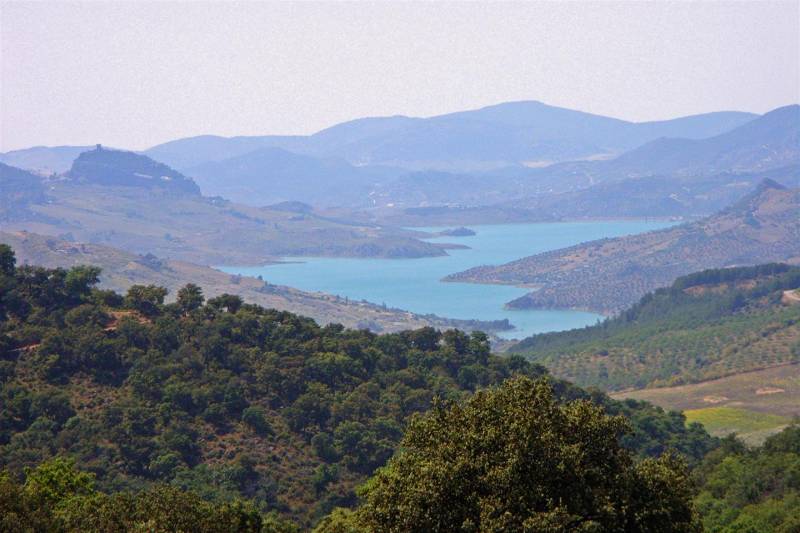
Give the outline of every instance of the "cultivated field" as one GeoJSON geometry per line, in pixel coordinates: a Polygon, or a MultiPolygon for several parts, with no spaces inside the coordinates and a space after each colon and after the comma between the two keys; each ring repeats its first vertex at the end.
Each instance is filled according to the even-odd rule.
{"type": "Polygon", "coordinates": [[[800,416],[800,364],[795,363],[773,367],[694,384],[663,388],[637,390],[613,394],[614,398],[632,398],[649,401],[664,408],[684,411],[688,421],[697,421],[703,423],[711,434],[720,435],[736,432],[748,443],[758,443],[790,422],[792,418],[800,416]]]}

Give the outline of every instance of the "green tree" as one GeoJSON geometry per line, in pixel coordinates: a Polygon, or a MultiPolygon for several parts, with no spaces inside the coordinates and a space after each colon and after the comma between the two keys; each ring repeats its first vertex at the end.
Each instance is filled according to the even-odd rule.
{"type": "Polygon", "coordinates": [[[10,276],[14,274],[16,260],[14,251],[8,244],[0,244],[0,273],[10,276]]]}
{"type": "Polygon", "coordinates": [[[126,306],[138,311],[144,315],[150,317],[158,315],[160,306],[162,305],[167,294],[167,289],[153,285],[132,285],[129,289],[125,297],[125,302],[126,306]]]}
{"type": "Polygon", "coordinates": [[[630,453],[621,446],[620,437],[630,429],[623,417],[609,416],[587,400],[559,404],[549,383],[521,377],[509,380],[499,388],[479,392],[462,404],[437,402],[431,413],[413,420],[401,445],[401,451],[362,488],[363,505],[357,511],[359,523],[365,530],[387,532],[426,531],[538,532],[543,531],[658,531],[683,532],[700,531],[691,501],[692,493],[684,463],[671,455],[635,464],[630,453]]]}
{"type": "Polygon", "coordinates": [[[187,313],[199,308],[203,305],[204,297],[200,287],[192,283],[188,283],[177,292],[177,303],[183,312],[187,313]]]}

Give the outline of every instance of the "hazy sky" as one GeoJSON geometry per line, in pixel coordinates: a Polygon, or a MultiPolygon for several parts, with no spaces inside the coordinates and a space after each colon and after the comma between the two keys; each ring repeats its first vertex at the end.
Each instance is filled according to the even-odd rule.
{"type": "Polygon", "coordinates": [[[137,149],[179,137],[208,133],[233,135],[309,133],[341,121],[364,116],[400,114],[426,116],[508,101],[529,99],[631,120],[661,119],[701,112],[732,109],[760,112],[800,100],[800,0],[719,2],[613,2],[461,3],[297,3],[11,2],[0,0],[0,151],[42,144],[100,144],[137,149]]]}

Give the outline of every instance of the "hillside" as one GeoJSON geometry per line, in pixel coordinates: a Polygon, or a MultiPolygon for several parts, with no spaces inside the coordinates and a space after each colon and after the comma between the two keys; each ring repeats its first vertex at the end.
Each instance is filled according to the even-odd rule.
{"type": "Polygon", "coordinates": [[[770,435],[786,427],[800,411],[800,363],[790,363],[758,370],[743,372],[711,380],[669,387],[640,389],[615,393],[610,396],[619,399],[629,398],[652,403],[665,409],[682,411],[691,419],[703,423],[709,432],[718,436],[725,436],[734,432],[748,444],[758,444],[770,435]]]}
{"type": "MultiPolygon", "coordinates": [[[[511,348],[512,352],[525,354],[530,360],[545,365],[556,375],[583,385],[591,385],[616,390],[620,389],[678,385],[712,379],[777,365],[800,361],[800,305],[783,302],[784,291],[800,288],[800,267],[774,264],[760,266],[706,271],[680,278],[668,288],[659,289],[645,296],[635,305],[618,316],[594,326],[566,332],[537,335],[524,340],[511,348]]],[[[686,408],[685,403],[674,407],[686,408]]]]}
{"type": "Polygon", "coordinates": [[[561,192],[588,187],[604,181],[616,181],[636,177],[661,176],[708,176],[725,172],[736,173],[759,172],[784,167],[800,165],[800,104],[778,108],[727,131],[702,139],[683,137],[660,138],[624,153],[612,159],[589,161],[567,162],[522,172],[517,169],[508,169],[506,178],[514,176],[521,180],[529,180],[537,184],[541,191],[561,192]]]}
{"type": "Polygon", "coordinates": [[[697,140],[679,139],[659,139],[625,154],[614,161],[613,167],[615,172],[623,173],[674,174],[695,174],[725,171],[745,171],[762,170],[800,163],[800,105],[792,105],[776,109],[735,129],[710,138],[697,140]]]}
{"type": "Polygon", "coordinates": [[[695,217],[713,214],[735,203],[752,191],[765,179],[770,179],[788,188],[800,188],[800,164],[757,172],[725,172],[718,174],[698,176],[651,176],[599,183],[591,187],[563,193],[547,194],[504,202],[494,207],[530,212],[530,216],[549,217],[555,220],[587,218],[602,218],[610,216],[625,217],[695,217]]]}
{"type": "Polygon", "coordinates": [[[514,308],[579,308],[611,313],[620,311],[634,303],[647,292],[671,284],[675,278],[699,270],[776,261],[800,263],[800,189],[788,189],[766,179],[757,189],[734,205],[712,216],[698,221],[644,234],[594,241],[563,249],[527,257],[499,266],[482,266],[448,276],[445,281],[509,284],[530,287],[537,290],[507,304],[514,308]]]}
{"type": "MultiPolygon", "coordinates": [[[[185,285],[174,304],[163,304],[164,292],[155,287],[133,286],[125,296],[93,288],[99,270],[89,267],[55,270],[15,265],[12,250],[0,245],[0,282],[5,289],[0,304],[0,406],[0,466],[15,474],[56,454],[67,456],[97,476],[98,489],[112,491],[140,489],[161,481],[218,502],[247,497],[262,512],[273,510],[300,520],[305,527],[335,507],[355,503],[353,489],[392,455],[412,414],[429,409],[435,396],[453,400],[465,398],[473,389],[499,383],[512,375],[542,376],[545,370],[522,359],[492,356],[484,335],[423,329],[379,336],[338,326],[320,327],[308,318],[242,303],[236,296],[224,295],[205,301],[199,286],[185,285]]],[[[634,432],[621,438],[623,446],[641,456],[659,456],[669,445],[696,462],[715,444],[699,426],[685,426],[683,417],[637,401],[616,402],[599,393],[590,394],[556,379],[552,382],[560,399],[591,398],[608,413],[629,416],[634,432]]]]}
{"type": "Polygon", "coordinates": [[[0,163],[0,220],[31,217],[29,206],[43,202],[45,197],[43,184],[40,177],[26,171],[0,163]]]}
{"type": "Polygon", "coordinates": [[[225,293],[238,295],[246,302],[310,317],[320,324],[338,323],[354,329],[369,329],[374,332],[392,332],[429,326],[444,328],[456,327],[466,331],[478,329],[490,333],[509,328],[508,323],[457,320],[429,315],[424,316],[363,301],[355,301],[324,293],[311,293],[245,276],[230,275],[211,268],[181,261],[161,259],[152,254],[138,255],[103,245],[72,242],[26,232],[8,233],[0,232],[0,243],[10,245],[15,251],[20,264],[40,265],[49,268],[68,268],[89,264],[102,268],[99,287],[123,293],[133,285],[157,285],[168,289],[167,301],[174,301],[179,289],[190,280],[203,287],[208,297],[215,297],[225,293]]]}
{"type": "MultiPolygon", "coordinates": [[[[161,257],[208,265],[262,264],[281,256],[421,257],[443,255],[450,245],[432,244],[415,238],[425,235],[406,230],[321,216],[311,212],[297,213],[279,209],[260,208],[236,204],[218,197],[200,196],[194,181],[171,169],[142,155],[103,149],[82,154],[66,177],[43,179],[30,175],[32,186],[44,186],[46,194],[30,197],[24,210],[16,209],[21,204],[14,200],[15,211],[6,215],[0,226],[3,231],[28,231],[72,240],[106,245],[140,254],[152,253],[161,257]]],[[[19,187],[15,180],[15,194],[19,187]]]]}
{"type": "Polygon", "coordinates": [[[142,155],[124,151],[104,149],[98,144],[95,149],[81,153],[74,161],[66,176],[75,182],[106,186],[113,186],[136,187],[150,189],[162,189],[170,193],[180,194],[199,195],[199,188],[191,179],[165,165],[142,155]]]}

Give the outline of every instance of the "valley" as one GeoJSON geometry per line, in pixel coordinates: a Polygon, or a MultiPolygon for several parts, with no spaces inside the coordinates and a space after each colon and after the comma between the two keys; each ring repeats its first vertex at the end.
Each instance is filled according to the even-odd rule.
{"type": "MultiPolygon", "coordinates": [[[[540,332],[577,328],[593,324],[602,317],[597,314],[571,310],[511,310],[503,308],[505,301],[525,295],[526,289],[516,287],[455,283],[441,283],[441,279],[450,273],[477,264],[502,262],[518,256],[520,243],[527,243],[531,248],[544,251],[557,249],[586,241],[638,233],[670,226],[668,222],[622,221],[598,222],[489,225],[470,226],[475,235],[462,236],[448,235],[425,240],[432,243],[443,242],[460,244],[464,248],[448,250],[447,256],[410,259],[381,259],[289,257],[286,263],[271,264],[261,267],[221,267],[228,273],[262,277],[273,282],[308,290],[336,294],[354,301],[363,299],[378,304],[384,303],[423,315],[430,313],[457,319],[478,319],[484,321],[508,321],[514,328],[497,332],[501,337],[518,339],[540,332]]],[[[447,228],[439,227],[416,228],[431,234],[438,234],[447,228]]]]}

